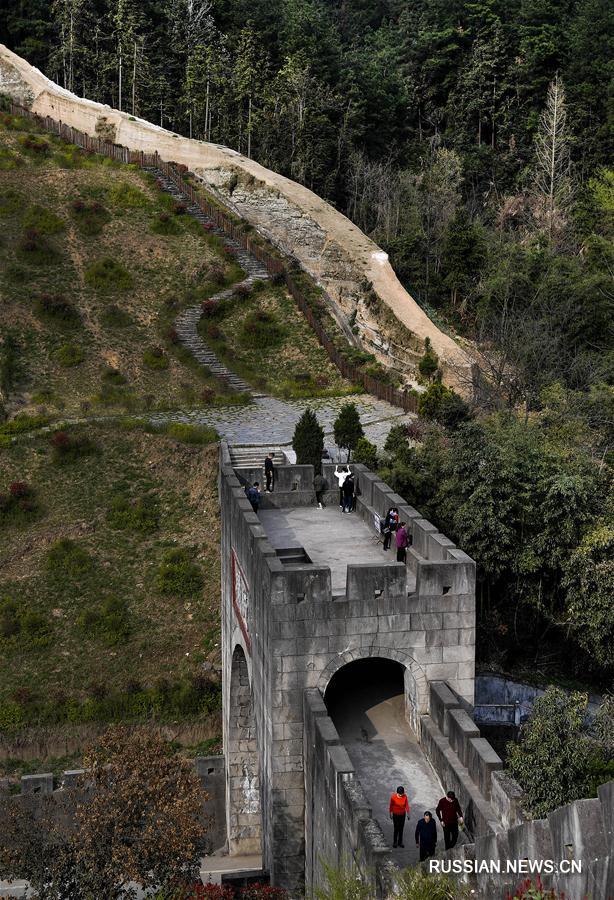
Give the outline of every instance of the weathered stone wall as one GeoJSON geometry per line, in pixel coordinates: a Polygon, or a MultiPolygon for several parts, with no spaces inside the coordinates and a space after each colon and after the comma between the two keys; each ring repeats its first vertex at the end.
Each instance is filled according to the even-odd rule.
{"type": "Polygon", "coordinates": [[[386,897],[394,883],[396,870],[388,844],[377,821],[373,819],[372,812],[348,755],[328,714],[320,691],[307,689],[304,693],[304,715],[303,742],[305,750],[305,822],[306,845],[305,876],[308,897],[326,884],[324,865],[351,867],[355,865],[360,871],[373,899],[386,897]]]}
{"type": "MultiPolygon", "coordinates": [[[[330,568],[311,564],[285,568],[270,543],[231,465],[227,449],[222,445],[220,484],[222,519],[222,597],[224,689],[224,752],[229,763],[227,794],[229,815],[242,815],[250,799],[236,790],[248,759],[235,737],[237,710],[232,707],[232,660],[238,646],[246,656],[258,748],[263,858],[273,882],[298,893],[304,886],[305,848],[305,768],[303,691],[318,688],[322,694],[336,671],[354,660],[375,656],[397,661],[405,667],[407,717],[418,731],[419,716],[428,713],[428,682],[446,678],[469,703],[473,701],[473,652],[475,636],[474,563],[432,526],[398,499],[412,525],[416,547],[411,568],[397,562],[348,566],[345,597],[332,597],[330,568]]],[[[356,511],[373,525],[374,509],[382,516],[397,495],[362,466],[354,466],[361,488],[356,511]]],[[[277,467],[278,485],[291,485],[299,476],[310,485],[313,473],[304,467],[277,467]]],[[[314,503],[312,491],[282,492],[304,503],[314,503]]],[[[271,502],[280,502],[278,492],[266,498],[271,502]]]]}
{"type": "Polygon", "coordinates": [[[368,309],[364,302],[364,284],[368,282],[391,314],[421,343],[428,337],[439,356],[448,381],[466,386],[470,381],[470,356],[455,341],[437,327],[400,283],[384,252],[347,218],[311,191],[226,147],[185,138],[123,112],[77,96],[61,88],[0,43],[0,91],[31,107],[35,112],[63,122],[93,136],[103,133],[112,136],[114,141],[131,149],[159,153],[162,159],[184,164],[198,175],[228,205],[254,225],[283,251],[294,256],[326,291],[336,318],[347,326],[347,315],[354,310],[360,312],[356,324],[364,323],[369,349],[381,348],[380,359],[389,364],[389,339],[399,339],[393,328],[375,319],[367,321],[368,309]]]}
{"type": "Polygon", "coordinates": [[[529,873],[528,865],[547,861],[555,866],[553,871],[542,868],[540,876],[544,888],[571,900],[612,900],[614,896],[614,781],[599,787],[597,798],[579,800],[555,810],[543,819],[522,822],[511,828],[482,836],[476,840],[475,844],[460,846],[444,854],[441,862],[461,865],[466,861],[474,861],[476,872],[463,876],[476,895],[483,900],[510,895],[528,878],[537,879],[529,873]],[[524,871],[508,872],[508,862],[515,867],[524,864],[524,871]],[[500,872],[487,871],[492,861],[498,861],[500,872]],[[570,871],[571,862],[581,865],[581,871],[570,871]]]}

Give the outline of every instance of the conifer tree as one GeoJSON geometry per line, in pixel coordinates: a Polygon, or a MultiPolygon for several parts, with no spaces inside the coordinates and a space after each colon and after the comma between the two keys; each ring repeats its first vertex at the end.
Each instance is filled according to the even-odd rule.
{"type": "Polygon", "coordinates": [[[292,446],[296,454],[298,465],[314,465],[314,475],[321,472],[321,462],[324,443],[324,433],[314,412],[310,409],[306,409],[298,421],[293,435],[292,446]]]}
{"type": "Polygon", "coordinates": [[[349,462],[351,454],[364,434],[358,411],[355,404],[350,402],[343,405],[337,418],[334,423],[334,435],[335,441],[340,448],[347,449],[348,453],[347,461],[349,462]]]}

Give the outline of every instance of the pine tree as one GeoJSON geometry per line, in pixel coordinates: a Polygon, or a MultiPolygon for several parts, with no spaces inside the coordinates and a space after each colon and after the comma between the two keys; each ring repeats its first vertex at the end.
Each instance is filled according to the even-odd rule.
{"type": "Polygon", "coordinates": [[[348,453],[347,461],[349,462],[352,450],[356,449],[359,439],[365,435],[355,403],[345,403],[341,408],[340,412],[334,423],[334,436],[336,444],[341,448],[347,449],[348,453]]]}
{"type": "Polygon", "coordinates": [[[321,473],[321,462],[324,443],[324,432],[318,421],[314,412],[310,409],[306,409],[296,424],[292,442],[292,446],[296,454],[298,465],[314,465],[314,475],[321,473]]]}

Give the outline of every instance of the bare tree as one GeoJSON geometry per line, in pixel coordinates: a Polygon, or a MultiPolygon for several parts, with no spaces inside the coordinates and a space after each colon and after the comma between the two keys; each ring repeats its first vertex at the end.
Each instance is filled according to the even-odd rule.
{"type": "Polygon", "coordinates": [[[570,140],[566,125],[567,113],[564,88],[562,80],[557,74],[549,86],[546,104],[541,116],[535,147],[536,158],[535,167],[535,201],[534,215],[545,231],[551,242],[566,224],[566,212],[572,199],[573,193],[570,165],[570,140]]]}

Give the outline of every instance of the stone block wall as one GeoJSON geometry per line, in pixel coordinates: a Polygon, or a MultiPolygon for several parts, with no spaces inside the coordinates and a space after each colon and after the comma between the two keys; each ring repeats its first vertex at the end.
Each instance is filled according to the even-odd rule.
{"type": "Polygon", "coordinates": [[[320,692],[316,690],[305,690],[304,695],[303,741],[305,749],[305,827],[306,841],[305,880],[307,897],[312,897],[316,889],[326,886],[324,865],[351,867],[357,865],[373,899],[387,897],[394,884],[396,869],[385,838],[377,821],[373,819],[371,807],[366,799],[350,759],[328,714],[320,692]]]}
{"type": "MultiPolygon", "coordinates": [[[[233,657],[238,651],[245,657],[257,745],[263,863],[273,882],[297,893],[303,888],[305,873],[305,764],[303,691],[317,689],[323,694],[336,671],[355,660],[378,656],[400,662],[405,668],[406,704],[408,718],[418,733],[420,715],[428,713],[428,685],[431,680],[447,679],[459,694],[472,702],[475,628],[474,587],[475,565],[363,466],[354,466],[360,486],[356,512],[374,529],[374,514],[383,515],[390,505],[402,506],[408,522],[413,514],[418,532],[434,536],[434,542],[422,548],[430,557],[415,554],[415,571],[397,562],[348,566],[346,596],[332,598],[330,568],[308,563],[285,568],[272,547],[256,514],[252,511],[225,449],[222,445],[220,481],[222,520],[222,630],[224,690],[224,751],[228,764],[226,796],[230,844],[236,820],[248,808],[248,784],[242,766],[251,766],[247,744],[235,720],[245,711],[232,708],[233,657]]],[[[311,485],[313,475],[302,467],[286,466],[283,475],[289,485],[299,477],[311,485]]],[[[304,491],[293,491],[299,504],[304,491]]],[[[330,751],[330,759],[340,757],[340,751],[330,751]]],[[[315,502],[311,493],[305,505],[315,502]]],[[[283,491],[270,496],[283,497],[283,491]]]]}

